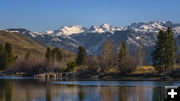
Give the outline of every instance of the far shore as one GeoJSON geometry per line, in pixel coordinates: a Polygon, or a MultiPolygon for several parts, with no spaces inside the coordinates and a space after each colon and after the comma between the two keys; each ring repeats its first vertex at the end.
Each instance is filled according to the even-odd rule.
{"type": "Polygon", "coordinates": [[[152,74],[153,73],[139,74],[131,74],[123,76],[119,76],[118,74],[113,74],[105,75],[101,74],[97,75],[80,75],[74,72],[62,73],[54,73],[50,72],[48,73],[32,74],[18,73],[9,74],[2,72],[0,72],[0,77],[33,77],[35,79],[53,80],[57,80],[74,81],[72,80],[77,81],[180,81],[180,77],[174,74],[175,75],[170,74],[166,75],[160,75],[156,73],[152,74]]]}

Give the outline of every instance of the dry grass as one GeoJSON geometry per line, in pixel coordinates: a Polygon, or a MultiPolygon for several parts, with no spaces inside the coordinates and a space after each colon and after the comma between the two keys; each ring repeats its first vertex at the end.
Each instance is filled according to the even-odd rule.
{"type": "Polygon", "coordinates": [[[149,73],[153,73],[157,72],[153,66],[138,66],[133,73],[134,74],[140,74],[149,73]]]}
{"type": "Polygon", "coordinates": [[[46,50],[46,46],[39,43],[19,33],[13,33],[4,31],[0,31],[0,42],[1,44],[5,44],[7,42],[11,44],[13,48],[13,53],[19,56],[20,57],[24,57],[24,56],[28,51],[31,52],[34,57],[36,57],[40,56],[38,57],[42,56],[40,57],[44,56],[46,50]]]}
{"type": "MultiPolygon", "coordinates": [[[[17,54],[19,58],[23,58],[24,56],[27,52],[31,52],[32,56],[32,57],[37,58],[41,58],[41,59],[45,58],[45,54],[47,46],[38,42],[27,37],[19,33],[15,33],[3,31],[0,31],[0,44],[4,44],[3,45],[7,42],[11,44],[13,48],[13,52],[16,56],[17,54]]],[[[63,52],[63,57],[65,61],[71,61],[75,59],[75,57],[74,53],[68,51],[63,49],[61,49],[63,52]]]]}

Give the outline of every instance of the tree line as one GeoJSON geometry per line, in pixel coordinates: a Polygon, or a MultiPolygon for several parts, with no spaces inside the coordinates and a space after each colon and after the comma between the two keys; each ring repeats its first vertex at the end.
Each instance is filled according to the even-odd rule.
{"type": "MultiPolygon", "coordinates": [[[[102,54],[99,56],[93,55],[92,57],[91,55],[89,56],[85,48],[81,46],[78,47],[78,49],[75,60],[67,63],[67,67],[66,71],[72,71],[76,69],[74,68],[83,69],[87,69],[92,73],[107,73],[107,72],[112,70],[115,72],[119,71],[119,73],[124,74],[129,73],[135,69],[136,68],[136,64],[132,57],[129,53],[124,42],[121,43],[120,48],[117,53],[118,54],[114,54],[114,52],[113,45],[111,41],[108,41],[104,44],[102,54]]],[[[60,61],[61,57],[62,57],[61,52],[56,48],[52,49],[49,47],[48,46],[46,53],[46,59],[47,61],[52,62],[52,60],[59,61],[60,61]]]]}

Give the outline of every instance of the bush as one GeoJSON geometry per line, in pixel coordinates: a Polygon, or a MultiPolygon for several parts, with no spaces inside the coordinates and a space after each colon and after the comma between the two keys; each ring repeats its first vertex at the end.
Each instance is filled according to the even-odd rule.
{"type": "Polygon", "coordinates": [[[156,71],[154,67],[152,66],[139,66],[135,69],[134,73],[155,73],[156,71]]]}
{"type": "Polygon", "coordinates": [[[36,74],[40,72],[45,71],[44,65],[45,66],[42,61],[38,60],[38,61],[35,59],[28,59],[28,61],[26,60],[19,60],[9,68],[6,70],[9,72],[20,72],[32,74],[36,74]]]}
{"type": "Polygon", "coordinates": [[[91,72],[89,73],[93,75],[94,74],[98,74],[96,73],[100,72],[100,63],[98,62],[100,62],[97,56],[89,56],[88,59],[88,64],[87,62],[88,66],[88,71],[91,72]]]}
{"type": "Polygon", "coordinates": [[[134,61],[132,60],[135,60],[131,57],[129,57],[125,58],[119,65],[119,68],[118,68],[121,75],[125,75],[130,73],[134,71],[136,69],[137,65],[138,64],[134,61]]]}
{"type": "Polygon", "coordinates": [[[67,63],[67,71],[74,71],[76,67],[76,62],[72,61],[72,62],[67,63]]]}
{"type": "Polygon", "coordinates": [[[61,72],[65,70],[65,65],[55,61],[51,62],[46,61],[42,60],[33,59],[31,58],[32,59],[27,59],[19,60],[9,68],[8,67],[7,72],[12,72],[16,73],[17,72],[21,72],[31,74],[35,74],[47,72],[61,72]]]}

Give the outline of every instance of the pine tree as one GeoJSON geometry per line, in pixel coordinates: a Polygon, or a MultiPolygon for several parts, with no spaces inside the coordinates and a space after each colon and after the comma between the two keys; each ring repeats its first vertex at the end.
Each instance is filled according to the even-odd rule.
{"type": "Polygon", "coordinates": [[[118,59],[119,63],[123,62],[123,61],[128,55],[128,51],[127,50],[124,42],[122,42],[121,45],[118,55],[118,59]]]}
{"type": "Polygon", "coordinates": [[[54,60],[58,60],[59,62],[62,58],[62,51],[58,48],[54,48],[52,51],[52,59],[54,60]]]}
{"type": "Polygon", "coordinates": [[[0,44],[0,70],[3,70],[4,68],[4,48],[2,44],[0,44]]]}
{"type": "Polygon", "coordinates": [[[62,51],[60,50],[58,50],[56,54],[56,60],[60,61],[61,59],[62,61],[62,51]]]}
{"type": "Polygon", "coordinates": [[[27,59],[31,58],[31,52],[28,52],[26,53],[24,58],[27,59]]]}
{"type": "Polygon", "coordinates": [[[51,60],[52,56],[52,49],[49,47],[48,46],[46,53],[46,58],[47,60],[51,60]]]}
{"type": "Polygon", "coordinates": [[[176,62],[179,66],[180,64],[180,52],[177,56],[176,62]]]}
{"type": "Polygon", "coordinates": [[[166,33],[166,37],[165,40],[166,38],[165,52],[164,57],[165,71],[170,70],[174,63],[174,61],[176,58],[176,54],[177,48],[176,41],[175,41],[172,29],[169,27],[168,26],[166,33]]]}
{"type": "Polygon", "coordinates": [[[165,44],[163,44],[164,42],[165,37],[164,39],[165,33],[165,31],[161,30],[160,31],[157,37],[158,42],[157,40],[156,44],[155,49],[152,53],[152,59],[153,65],[156,69],[157,70],[161,73],[162,71],[163,60],[163,56],[164,50],[165,50],[163,45],[165,44]]]}
{"type": "Polygon", "coordinates": [[[10,43],[6,43],[5,46],[5,47],[4,49],[2,44],[0,44],[0,68],[3,69],[7,69],[7,67],[15,62],[16,60],[12,52],[12,47],[10,43]]]}
{"type": "Polygon", "coordinates": [[[156,43],[155,49],[152,53],[152,58],[154,67],[161,73],[161,72],[165,71],[170,70],[174,63],[174,59],[176,58],[176,54],[177,48],[176,43],[174,38],[173,33],[171,29],[172,28],[167,28],[167,30],[165,31],[161,30],[158,35],[157,37],[158,41],[156,43]]]}
{"type": "Polygon", "coordinates": [[[85,49],[86,48],[81,47],[80,45],[78,48],[77,58],[76,56],[76,61],[77,65],[85,65],[87,62],[87,53],[85,49]]]}

